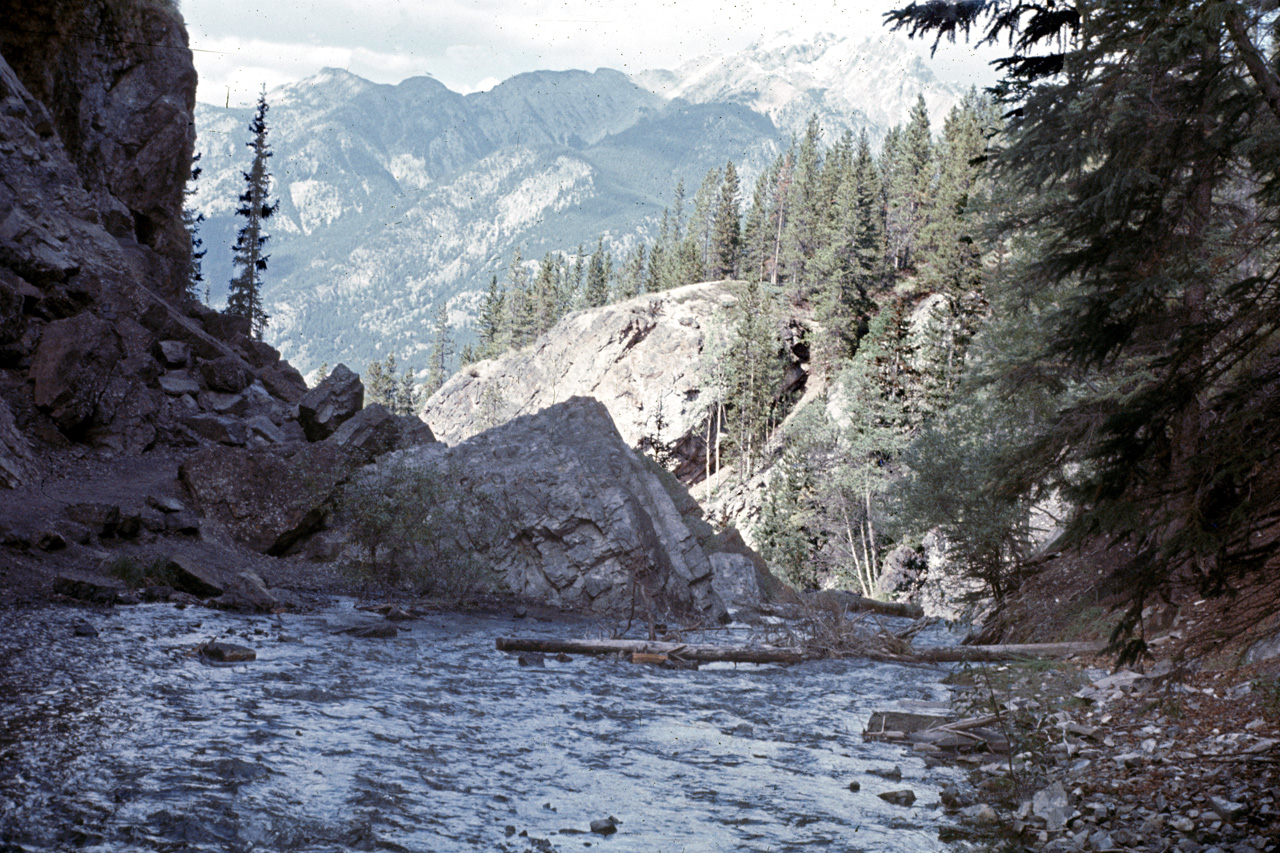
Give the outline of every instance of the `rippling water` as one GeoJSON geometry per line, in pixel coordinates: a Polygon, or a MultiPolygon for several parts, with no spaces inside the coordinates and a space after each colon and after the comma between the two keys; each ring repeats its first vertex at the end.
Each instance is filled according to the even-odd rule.
{"type": "Polygon", "coordinates": [[[851,661],[775,666],[713,664],[696,671],[675,671],[587,657],[528,668],[492,647],[499,635],[591,636],[591,627],[442,614],[407,624],[396,640],[361,639],[333,632],[380,621],[344,602],[314,614],[259,618],[154,604],[99,612],[55,609],[0,612],[0,850],[411,850],[787,851],[804,849],[902,851],[940,850],[938,791],[953,771],[930,769],[895,747],[861,741],[868,713],[894,699],[942,699],[936,671],[851,661]],[[214,667],[189,654],[200,642],[216,637],[256,648],[256,662],[214,667]],[[875,794],[907,786],[920,798],[912,809],[888,805],[875,794]],[[588,832],[591,821],[608,816],[617,818],[618,833],[607,838],[588,832]],[[903,782],[889,782],[867,771],[902,766],[903,782]],[[98,637],[75,636],[80,621],[97,628],[98,637]]]}

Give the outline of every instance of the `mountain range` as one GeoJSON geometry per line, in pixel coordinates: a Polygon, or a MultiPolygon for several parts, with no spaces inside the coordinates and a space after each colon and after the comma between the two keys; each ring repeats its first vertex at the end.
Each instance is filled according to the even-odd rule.
{"type": "MultiPolygon", "coordinates": [[[[281,204],[270,222],[269,263],[262,295],[270,320],[266,338],[304,372],[342,361],[357,369],[392,352],[406,365],[422,364],[437,306],[442,302],[463,339],[491,276],[504,277],[516,247],[531,265],[547,252],[594,248],[598,236],[618,258],[641,240],[650,240],[680,178],[691,194],[708,170],[734,160],[747,193],[757,174],[817,115],[829,143],[846,129],[865,130],[877,142],[923,94],[937,123],[964,92],[938,79],[901,39],[886,35],[860,42],[828,35],[804,39],[784,34],[734,54],[695,61],[676,69],[626,75],[614,70],[535,72],[515,76],[487,91],[460,95],[429,76],[385,86],[334,68],[268,94],[273,192],[281,204]]],[[[202,171],[191,205],[203,214],[204,268],[211,304],[222,305],[231,273],[231,248],[239,223],[234,213],[249,158],[248,127],[253,108],[223,108],[199,103],[195,112],[202,171]]]]}

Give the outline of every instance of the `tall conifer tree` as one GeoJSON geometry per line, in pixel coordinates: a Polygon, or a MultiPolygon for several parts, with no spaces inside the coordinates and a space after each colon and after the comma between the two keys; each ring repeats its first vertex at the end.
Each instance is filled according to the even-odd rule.
{"type": "Polygon", "coordinates": [[[737,278],[738,274],[741,239],[740,184],[734,163],[730,160],[725,167],[712,227],[712,249],[710,257],[711,264],[709,277],[713,279],[737,278]]]}
{"type": "Polygon", "coordinates": [[[242,172],[247,187],[240,197],[236,213],[247,220],[237,235],[233,260],[238,271],[231,281],[227,312],[249,318],[253,338],[260,339],[270,319],[263,309],[261,295],[262,273],[266,270],[269,256],[263,251],[269,236],[265,231],[266,221],[277,211],[278,203],[270,200],[270,174],[267,161],[273,155],[267,140],[268,132],[266,117],[269,108],[264,87],[260,95],[254,118],[249,126],[254,138],[247,144],[254,152],[249,172],[242,172]]]}
{"type": "MultiPolygon", "coordinates": [[[[1130,545],[1113,585],[1134,597],[1123,628],[1138,626],[1146,597],[1176,582],[1194,582],[1202,594],[1222,594],[1241,580],[1259,580],[1275,568],[1273,524],[1277,506],[1280,378],[1280,252],[1280,84],[1273,3],[1109,0],[1077,5],[1048,0],[939,2],[912,4],[891,14],[890,21],[943,38],[978,27],[984,40],[1011,43],[1014,54],[1002,61],[1008,142],[992,157],[995,181],[1021,195],[1003,223],[1004,230],[1034,247],[1000,296],[1025,321],[1029,304],[1038,307],[1033,340],[1011,364],[992,366],[1004,389],[1034,386],[1053,392],[1059,409],[1046,419],[1022,418],[1025,438],[1004,444],[995,497],[1053,492],[1076,502],[1068,533],[1078,541],[1099,533],[1130,545]]],[[[1125,653],[1142,653],[1141,637],[1125,653]]]]}

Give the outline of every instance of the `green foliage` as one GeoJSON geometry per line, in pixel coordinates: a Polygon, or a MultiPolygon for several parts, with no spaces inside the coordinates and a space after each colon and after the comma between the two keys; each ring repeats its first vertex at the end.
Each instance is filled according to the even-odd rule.
{"type": "Polygon", "coordinates": [[[382,582],[410,584],[417,592],[458,598],[485,587],[485,565],[473,541],[459,542],[457,533],[469,524],[472,539],[501,525],[492,515],[478,525],[475,517],[467,517],[456,498],[456,476],[438,462],[413,453],[397,453],[383,458],[380,462],[356,472],[343,488],[338,508],[353,541],[365,557],[357,568],[368,579],[382,582]]]}
{"type": "Polygon", "coordinates": [[[1194,579],[1203,594],[1224,594],[1238,575],[1259,571],[1270,557],[1250,544],[1275,507],[1274,470],[1280,430],[1275,401],[1280,398],[1280,259],[1275,251],[1280,193],[1280,95],[1273,13],[1263,4],[1173,2],[1156,6],[1123,0],[1093,3],[1087,15],[1051,3],[988,2],[916,4],[891,15],[900,25],[950,38],[986,21],[985,38],[1012,39],[1001,94],[1011,111],[1006,143],[992,157],[994,180],[1011,195],[1001,227],[1028,245],[1009,281],[1010,294],[1034,294],[1045,303],[1037,339],[1000,371],[998,397],[1033,387],[1056,398],[1054,416],[1038,420],[1007,448],[990,494],[1007,496],[1058,492],[1078,506],[1068,529],[1072,541],[1100,536],[1134,545],[1115,579],[1133,598],[1120,632],[1135,627],[1145,598],[1177,577],[1194,579]]]}
{"type": "Polygon", "coordinates": [[[975,394],[954,404],[945,414],[925,425],[903,458],[908,474],[897,490],[901,523],[915,530],[940,529],[948,544],[948,556],[961,573],[984,582],[998,601],[1017,589],[1022,559],[1028,556],[1031,543],[1029,524],[1031,506],[1025,495],[1004,495],[993,487],[999,475],[1002,449],[1018,439],[1019,413],[988,394],[975,394]]]}
{"type": "Polygon", "coordinates": [[[153,558],[146,564],[134,556],[121,556],[112,560],[106,567],[107,574],[119,579],[134,589],[155,585],[173,585],[174,578],[171,570],[169,557],[161,555],[153,558]]]}
{"type": "Polygon", "coordinates": [[[800,589],[819,589],[829,577],[817,557],[826,539],[826,532],[822,529],[817,482],[820,472],[798,442],[789,442],[781,460],[775,464],[758,521],[752,532],[761,554],[782,580],[800,589]]]}
{"type": "Polygon", "coordinates": [[[1280,724],[1280,676],[1274,675],[1263,675],[1252,683],[1252,689],[1258,696],[1258,703],[1263,714],[1272,724],[1280,724]]]}
{"type": "Polygon", "coordinates": [[[365,391],[365,405],[380,404],[395,414],[413,416],[420,410],[423,402],[422,392],[417,386],[414,370],[410,367],[402,376],[398,374],[398,363],[394,353],[389,353],[384,362],[374,362],[367,365],[363,380],[365,391]]]}
{"type": "Polygon", "coordinates": [[[856,588],[866,595],[874,594],[883,552],[893,543],[883,534],[891,509],[890,493],[897,481],[898,459],[907,443],[911,428],[907,412],[893,385],[882,383],[884,367],[878,343],[885,333],[882,320],[853,361],[836,379],[828,400],[797,412],[784,434],[784,449],[778,461],[755,536],[765,557],[793,582],[809,588],[834,585],[843,588],[856,588]]]}

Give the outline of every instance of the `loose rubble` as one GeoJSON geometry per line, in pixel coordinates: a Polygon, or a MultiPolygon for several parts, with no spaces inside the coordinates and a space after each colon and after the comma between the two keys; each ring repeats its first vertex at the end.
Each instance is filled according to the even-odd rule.
{"type": "Polygon", "coordinates": [[[1065,663],[1048,670],[1039,665],[1005,665],[961,670],[953,715],[872,715],[866,736],[884,738],[888,723],[916,732],[887,732],[931,761],[971,764],[969,788],[944,790],[941,802],[962,824],[941,833],[958,848],[1047,851],[1178,851],[1182,853],[1248,853],[1280,849],[1280,682],[1275,674],[1252,669],[1180,673],[1164,662],[1145,673],[1065,663]],[[949,740],[938,735],[957,728],[970,732],[995,732],[992,742],[949,740]],[[985,726],[964,725],[973,720],[985,721],[985,726]]]}

